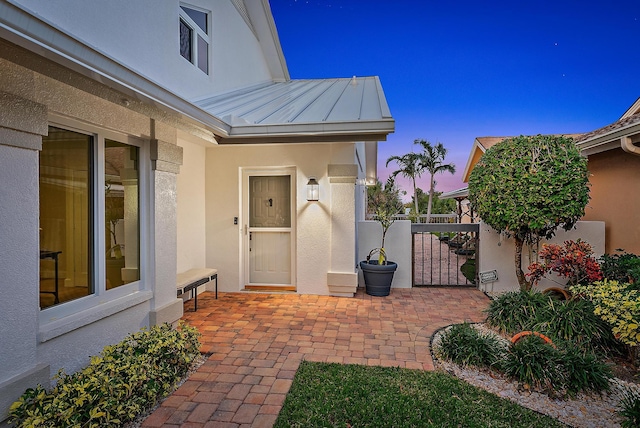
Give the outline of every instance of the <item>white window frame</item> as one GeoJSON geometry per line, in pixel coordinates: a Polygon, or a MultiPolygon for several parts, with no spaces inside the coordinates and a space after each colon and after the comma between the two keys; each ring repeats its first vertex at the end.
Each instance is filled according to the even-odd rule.
{"type": "Polygon", "coordinates": [[[92,294],[43,309],[39,311],[39,338],[41,343],[151,299],[153,295],[147,279],[150,237],[148,224],[150,201],[149,177],[151,168],[149,146],[139,139],[127,135],[85,124],[71,119],[50,115],[48,125],[93,137],[94,155],[92,160],[94,193],[92,202],[94,209],[92,227],[94,231],[92,247],[93,257],[92,283],[95,289],[92,294]],[[105,234],[105,218],[104,159],[106,139],[115,141],[139,148],[139,235],[139,265],[140,279],[107,291],[106,287],[105,234]]]}
{"type": "MultiPolygon", "coordinates": [[[[178,8],[179,10],[179,19],[185,22],[192,29],[191,46],[192,50],[191,55],[191,64],[207,75],[210,75],[211,65],[211,34],[212,32],[211,11],[185,3],[180,3],[178,8]],[[182,6],[204,13],[206,15],[208,34],[202,30],[182,8],[182,6]],[[204,39],[207,44],[207,72],[201,69],[198,64],[198,36],[204,39]]],[[[187,59],[180,55],[180,57],[188,61],[187,59]]]]}

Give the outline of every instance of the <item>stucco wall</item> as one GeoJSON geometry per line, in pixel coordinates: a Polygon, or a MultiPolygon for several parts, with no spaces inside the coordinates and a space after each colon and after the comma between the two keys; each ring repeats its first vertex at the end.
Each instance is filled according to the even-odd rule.
{"type": "MultiPolygon", "coordinates": [[[[299,294],[330,294],[327,285],[327,274],[331,269],[331,248],[348,248],[354,254],[353,233],[343,236],[340,242],[331,242],[332,209],[331,204],[331,186],[327,174],[329,164],[354,164],[354,145],[350,143],[340,144],[311,144],[244,146],[240,147],[218,146],[207,149],[206,162],[206,266],[219,269],[219,290],[238,291],[244,288],[242,276],[243,269],[241,245],[246,220],[242,218],[241,193],[242,168],[295,167],[296,205],[296,258],[297,275],[295,282],[299,294]],[[320,197],[318,202],[307,202],[306,197],[306,184],[310,176],[316,177],[320,186],[320,197]],[[238,225],[233,224],[234,216],[239,218],[238,225]]],[[[349,209],[353,211],[353,200],[349,209]]],[[[355,273],[355,265],[350,272],[355,273]]],[[[337,211],[341,207],[332,207],[337,211]]],[[[351,227],[355,228],[355,219],[351,227]]]]}
{"type": "Polygon", "coordinates": [[[640,254],[640,192],[637,187],[640,182],[640,157],[625,152],[620,148],[588,156],[588,167],[591,174],[590,180],[591,186],[591,199],[586,209],[584,220],[596,220],[605,222],[606,236],[606,252],[613,254],[619,248],[635,254],[640,254]]]}
{"type": "Polygon", "coordinates": [[[102,1],[70,0],[15,0],[19,4],[89,45],[133,69],[185,98],[190,99],[270,80],[270,75],[258,41],[230,1],[190,0],[188,4],[212,11],[210,54],[210,73],[206,74],[179,55],[179,0],[120,0],[102,1]]]}
{"type": "MultiPolygon", "coordinates": [[[[482,291],[494,292],[518,290],[518,283],[515,273],[515,266],[514,262],[515,248],[514,240],[501,237],[498,233],[485,223],[480,223],[479,272],[497,270],[498,280],[492,283],[480,284],[482,291]]],[[[591,245],[596,257],[605,253],[605,227],[603,222],[595,221],[582,221],[577,223],[575,229],[566,232],[560,228],[553,239],[540,243],[549,242],[561,244],[565,241],[581,239],[591,245]]],[[[538,286],[540,290],[566,283],[554,275],[551,279],[543,279],[538,286]]],[[[529,264],[535,260],[535,255],[525,246],[522,261],[523,271],[527,273],[529,264]]]]}
{"type": "Polygon", "coordinates": [[[0,228],[0,240],[3,244],[0,254],[0,289],[6,298],[0,302],[0,394],[0,421],[4,417],[8,404],[28,388],[38,383],[45,384],[60,367],[71,373],[84,365],[105,346],[116,342],[126,335],[154,322],[177,320],[182,314],[182,303],[175,297],[176,247],[176,173],[182,155],[175,146],[176,130],[159,122],[152,122],[149,118],[4,60],[0,59],[0,181],[0,224],[12,226],[0,228]],[[140,167],[142,183],[141,210],[144,231],[140,242],[142,271],[140,282],[66,303],[39,311],[39,228],[38,151],[41,147],[41,135],[47,134],[47,124],[70,127],[127,142],[130,136],[148,137],[142,141],[140,167]],[[162,144],[147,139],[151,134],[165,140],[162,144]],[[162,146],[154,156],[150,152],[153,145],[162,146]],[[152,156],[156,157],[157,170],[152,170],[152,156]]]}
{"type": "Polygon", "coordinates": [[[205,167],[206,149],[202,146],[191,143],[181,139],[178,144],[183,148],[183,164],[178,175],[177,188],[177,272],[183,272],[192,268],[200,268],[205,267],[206,261],[205,218],[205,167]]]}

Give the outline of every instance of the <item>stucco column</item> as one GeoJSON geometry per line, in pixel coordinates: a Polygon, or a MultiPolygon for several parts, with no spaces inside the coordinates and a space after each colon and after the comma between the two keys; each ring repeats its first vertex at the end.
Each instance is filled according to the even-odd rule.
{"type": "Polygon", "coordinates": [[[355,245],[356,233],[355,228],[356,224],[355,217],[355,187],[358,171],[357,165],[347,164],[329,164],[328,169],[328,174],[330,186],[331,228],[331,244],[330,270],[327,274],[327,284],[331,294],[341,296],[353,296],[357,289],[357,273],[355,269],[355,245]]]}
{"type": "Polygon", "coordinates": [[[38,330],[39,300],[39,215],[38,154],[42,147],[42,136],[47,134],[47,107],[13,95],[0,92],[0,244],[0,282],[2,325],[0,331],[0,422],[6,418],[8,407],[29,387],[39,383],[46,387],[50,380],[49,366],[38,364],[36,351],[38,330]]]}
{"type": "Polygon", "coordinates": [[[151,184],[151,224],[149,252],[151,269],[149,278],[153,292],[152,306],[149,316],[151,325],[177,321],[183,315],[183,300],[177,298],[175,285],[177,264],[177,177],[182,160],[182,147],[169,143],[157,140],[151,140],[152,179],[151,184]]]}

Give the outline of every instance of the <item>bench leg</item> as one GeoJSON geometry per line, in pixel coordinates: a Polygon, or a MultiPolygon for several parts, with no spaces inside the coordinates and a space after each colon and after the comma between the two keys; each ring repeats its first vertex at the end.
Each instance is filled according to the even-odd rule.
{"type": "Polygon", "coordinates": [[[210,278],[213,280],[215,280],[215,298],[217,301],[218,297],[218,279],[217,274],[215,274],[210,278]]]}

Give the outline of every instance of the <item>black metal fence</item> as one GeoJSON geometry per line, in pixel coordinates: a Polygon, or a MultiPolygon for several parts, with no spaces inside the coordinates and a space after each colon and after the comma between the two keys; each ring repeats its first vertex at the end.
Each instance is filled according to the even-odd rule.
{"type": "Polygon", "coordinates": [[[476,286],[478,279],[477,267],[479,243],[479,224],[459,224],[412,224],[412,255],[413,267],[412,272],[413,286],[476,286]]]}

